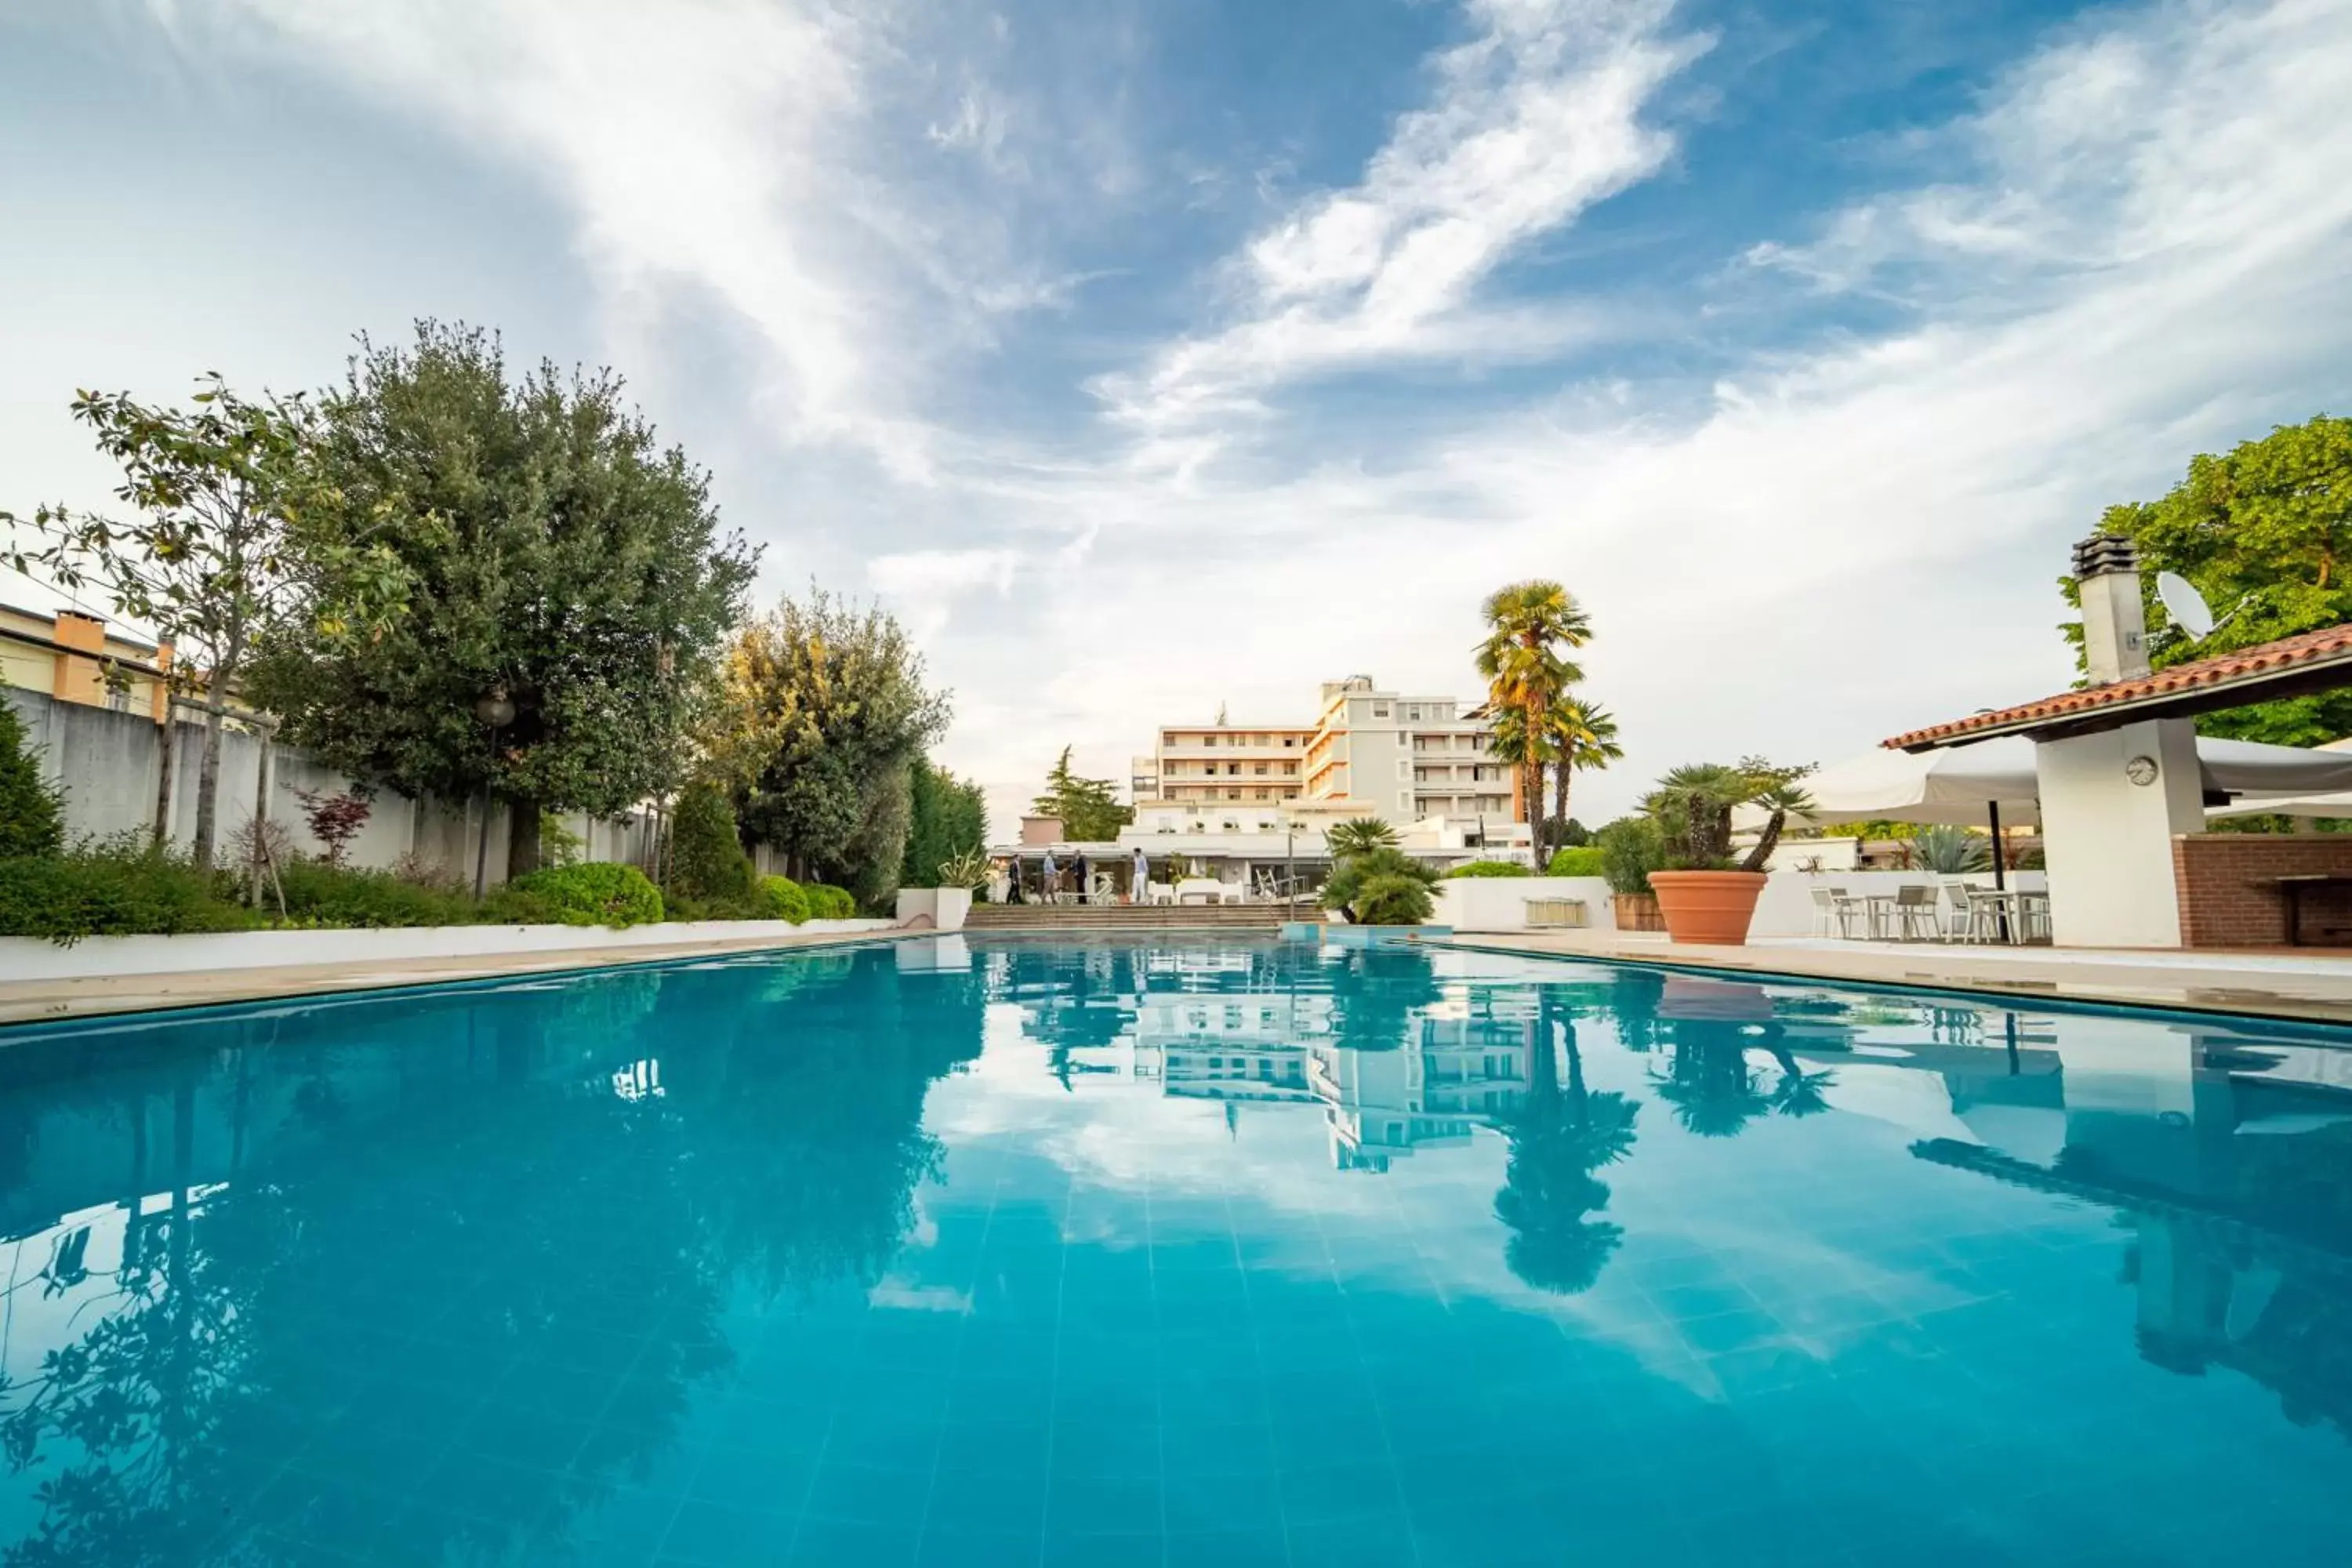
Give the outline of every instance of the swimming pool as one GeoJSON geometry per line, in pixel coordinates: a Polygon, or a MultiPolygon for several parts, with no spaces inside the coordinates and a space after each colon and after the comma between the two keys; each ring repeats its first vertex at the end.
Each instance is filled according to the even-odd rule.
{"type": "Polygon", "coordinates": [[[1086,944],[949,938],[21,1033],[0,1054],[0,1229],[9,1258],[0,1334],[0,1563],[74,1565],[304,1563],[1343,1564],[2345,1562],[2352,1477],[2352,1050],[2309,1031],[1722,980],[1493,955],[1171,937],[1086,944]]]}

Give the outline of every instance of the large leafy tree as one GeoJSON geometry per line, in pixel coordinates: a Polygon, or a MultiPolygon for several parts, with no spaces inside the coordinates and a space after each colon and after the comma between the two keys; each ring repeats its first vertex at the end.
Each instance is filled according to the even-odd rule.
{"type": "MultiPolygon", "coordinates": [[[[2100,520],[2102,528],[2136,542],[2147,572],[2151,626],[2151,664],[2159,668],[2352,620],[2352,418],[2320,416],[2216,455],[2195,457],[2184,479],[2158,500],[2110,506],[2100,520]],[[2169,625],[2153,594],[2156,572],[2175,571],[2197,587],[2225,622],[2206,637],[2193,640],[2169,625]]],[[[2352,690],[2337,690],[2204,715],[2198,723],[2204,732],[2281,744],[2313,745],[2352,733],[2352,690]]],[[[2070,604],[2078,602],[2071,577],[2061,584],[2070,604]]],[[[2075,625],[2067,635],[2080,647],[2081,629],[2075,625]]]]}
{"type": "Polygon", "coordinates": [[[1074,773],[1071,764],[1072,748],[1065,746],[1047,777],[1045,791],[1034,799],[1032,809],[1035,815],[1055,816],[1063,823],[1063,837],[1068,842],[1101,842],[1116,839],[1119,830],[1133,820],[1133,809],[1118,802],[1115,784],[1108,780],[1086,778],[1074,773]]]}
{"type": "Polygon", "coordinates": [[[1497,759],[1517,771],[1519,797],[1531,823],[1541,823],[1543,800],[1542,775],[1551,747],[1550,711],[1582,677],[1581,669],[1567,658],[1567,651],[1591,640],[1590,618],[1562,585],[1548,580],[1530,580],[1507,585],[1490,595],[1481,609],[1488,632],[1475,652],[1476,669],[1488,684],[1487,700],[1479,711],[1495,724],[1492,749],[1497,759]]]}
{"type": "Polygon", "coordinates": [[[945,733],[950,710],[948,695],[927,688],[924,662],[893,616],[813,588],[804,598],[785,597],[774,611],[739,630],[724,660],[723,690],[705,736],[709,756],[739,794],[745,827],[782,853],[795,874],[846,886],[870,906],[892,896],[901,875],[912,814],[911,770],[926,748],[945,733]]]}
{"type": "MultiPolygon", "coordinates": [[[[17,571],[45,577],[69,591],[95,585],[106,591],[116,613],[151,626],[176,649],[171,679],[178,694],[197,698],[207,712],[196,788],[194,857],[200,868],[212,865],[218,837],[218,784],[224,718],[257,656],[271,642],[305,647],[325,659],[357,656],[398,629],[415,584],[410,564],[394,550],[396,520],[373,510],[346,511],[304,459],[317,426],[314,412],[301,398],[243,398],[215,374],[203,378],[188,409],[142,405],[126,393],[79,393],[71,410],[125,475],[115,494],[132,512],[127,521],[44,505],[28,520],[0,512],[13,538],[5,558],[17,571]]],[[[416,519],[417,531],[431,532],[430,519],[416,519]]]]}
{"type": "Polygon", "coordinates": [[[550,363],[511,377],[498,339],[477,330],[426,321],[404,349],[363,343],[344,386],[324,396],[306,456],[307,483],[332,539],[386,538],[415,584],[407,615],[380,636],[324,647],[291,635],[268,639],[252,689],[285,718],[285,734],[336,766],[410,792],[461,797],[486,787],[510,806],[509,875],[538,865],[541,812],[580,810],[607,816],[672,791],[687,771],[689,727],[709,695],[710,668],[753,572],[757,552],[738,535],[721,535],[707,477],[623,402],[623,382],[610,371],[564,375],[550,363]],[[512,705],[511,719],[493,731],[477,711],[493,695],[512,705]]]}

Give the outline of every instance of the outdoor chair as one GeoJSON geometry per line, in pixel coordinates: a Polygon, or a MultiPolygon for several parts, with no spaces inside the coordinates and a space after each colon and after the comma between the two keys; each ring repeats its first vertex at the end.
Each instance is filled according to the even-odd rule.
{"type": "Polygon", "coordinates": [[[1951,904],[1951,926],[1948,933],[1952,939],[1966,942],[1989,942],[2000,941],[2000,910],[1997,900],[1981,895],[1981,891],[1967,884],[1955,882],[1946,884],[1946,891],[1951,904]]]}
{"type": "Polygon", "coordinates": [[[1894,910],[1898,940],[1937,940],[1944,934],[1937,913],[1938,895],[1936,887],[1925,885],[1906,885],[1897,888],[1894,910]]]}
{"type": "Polygon", "coordinates": [[[1857,901],[1850,897],[1843,888],[1816,888],[1811,890],[1814,910],[1814,934],[1820,936],[1835,935],[1843,940],[1853,936],[1852,922],[1856,915],[1864,912],[1857,901]]]}

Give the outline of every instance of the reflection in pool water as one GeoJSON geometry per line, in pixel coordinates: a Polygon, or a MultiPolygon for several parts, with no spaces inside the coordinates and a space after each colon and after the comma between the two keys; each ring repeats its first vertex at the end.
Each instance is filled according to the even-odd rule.
{"type": "Polygon", "coordinates": [[[1167,937],[1139,946],[942,940],[32,1033],[1,1052],[0,1550],[5,1563],[1555,1563],[2341,1561],[2352,1427],[2352,1050],[2304,1030],[1935,1001],[1486,956],[1167,937]]]}

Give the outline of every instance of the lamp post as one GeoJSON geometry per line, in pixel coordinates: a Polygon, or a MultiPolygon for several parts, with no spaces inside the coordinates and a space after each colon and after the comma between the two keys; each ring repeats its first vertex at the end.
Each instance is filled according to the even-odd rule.
{"type": "MultiPolygon", "coordinates": [[[[499,732],[514,719],[516,710],[502,684],[490,687],[474,704],[474,716],[488,730],[490,763],[495,763],[499,732]]],[[[478,901],[486,893],[488,833],[489,828],[491,798],[489,768],[486,766],[481,802],[482,815],[478,838],[474,895],[478,901]]]]}

